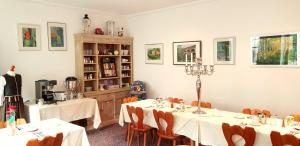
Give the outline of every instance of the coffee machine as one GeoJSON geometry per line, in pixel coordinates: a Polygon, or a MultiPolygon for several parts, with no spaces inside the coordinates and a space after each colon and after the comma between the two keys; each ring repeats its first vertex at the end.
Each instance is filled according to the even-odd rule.
{"type": "Polygon", "coordinates": [[[56,103],[55,99],[54,101],[55,92],[53,91],[52,90],[55,85],[57,85],[57,81],[55,80],[37,80],[39,81],[35,81],[36,95],[36,102],[37,104],[40,99],[44,99],[43,100],[45,104],[49,104],[56,103]]]}

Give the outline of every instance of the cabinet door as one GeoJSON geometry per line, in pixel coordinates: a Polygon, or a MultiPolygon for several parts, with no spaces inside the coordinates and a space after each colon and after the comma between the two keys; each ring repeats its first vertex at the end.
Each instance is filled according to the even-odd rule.
{"type": "Polygon", "coordinates": [[[115,103],[115,118],[117,118],[119,116],[122,102],[123,100],[123,98],[116,98],[115,103]]]}
{"type": "Polygon", "coordinates": [[[114,99],[110,99],[108,100],[100,101],[99,105],[100,105],[99,107],[101,119],[104,123],[106,121],[113,120],[114,118],[114,99]]]}

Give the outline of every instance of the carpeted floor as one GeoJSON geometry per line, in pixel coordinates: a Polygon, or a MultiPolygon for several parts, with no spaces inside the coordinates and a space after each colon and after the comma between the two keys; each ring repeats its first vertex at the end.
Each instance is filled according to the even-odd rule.
{"type": "MultiPolygon", "coordinates": [[[[124,127],[119,126],[118,124],[114,124],[114,125],[101,129],[94,130],[90,131],[87,132],[88,138],[91,146],[127,146],[127,141],[125,141],[126,133],[126,128],[124,127]]],[[[136,146],[138,145],[137,138],[133,141],[133,142],[132,146],[136,146]]],[[[170,145],[163,141],[162,142],[161,146],[170,145]]],[[[148,146],[156,146],[156,144],[148,144],[148,146]]],[[[142,144],[142,139],[141,141],[141,146],[142,144]]]]}

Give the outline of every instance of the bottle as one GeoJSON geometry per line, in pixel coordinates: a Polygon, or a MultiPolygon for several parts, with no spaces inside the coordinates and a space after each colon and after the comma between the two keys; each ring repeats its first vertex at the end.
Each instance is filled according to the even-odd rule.
{"type": "Polygon", "coordinates": [[[14,136],[15,134],[16,129],[15,116],[16,106],[9,106],[8,111],[9,109],[9,111],[6,116],[7,118],[7,128],[9,128],[11,132],[10,135],[14,136]]]}

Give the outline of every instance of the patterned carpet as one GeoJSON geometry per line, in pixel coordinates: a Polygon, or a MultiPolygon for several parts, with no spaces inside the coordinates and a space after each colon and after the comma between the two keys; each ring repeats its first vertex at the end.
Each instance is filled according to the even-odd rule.
{"type": "MultiPolygon", "coordinates": [[[[127,141],[125,141],[126,133],[126,128],[124,127],[119,126],[118,124],[114,124],[114,125],[104,128],[90,131],[87,132],[88,138],[91,146],[127,146],[127,141]]],[[[135,138],[133,143],[132,146],[138,146],[137,138],[135,138]]],[[[167,146],[169,145],[168,142],[162,141],[162,142],[161,146],[167,146]]],[[[156,144],[148,144],[148,146],[156,146],[156,144]]],[[[141,139],[141,144],[139,145],[142,145],[142,141],[141,139]]]]}

